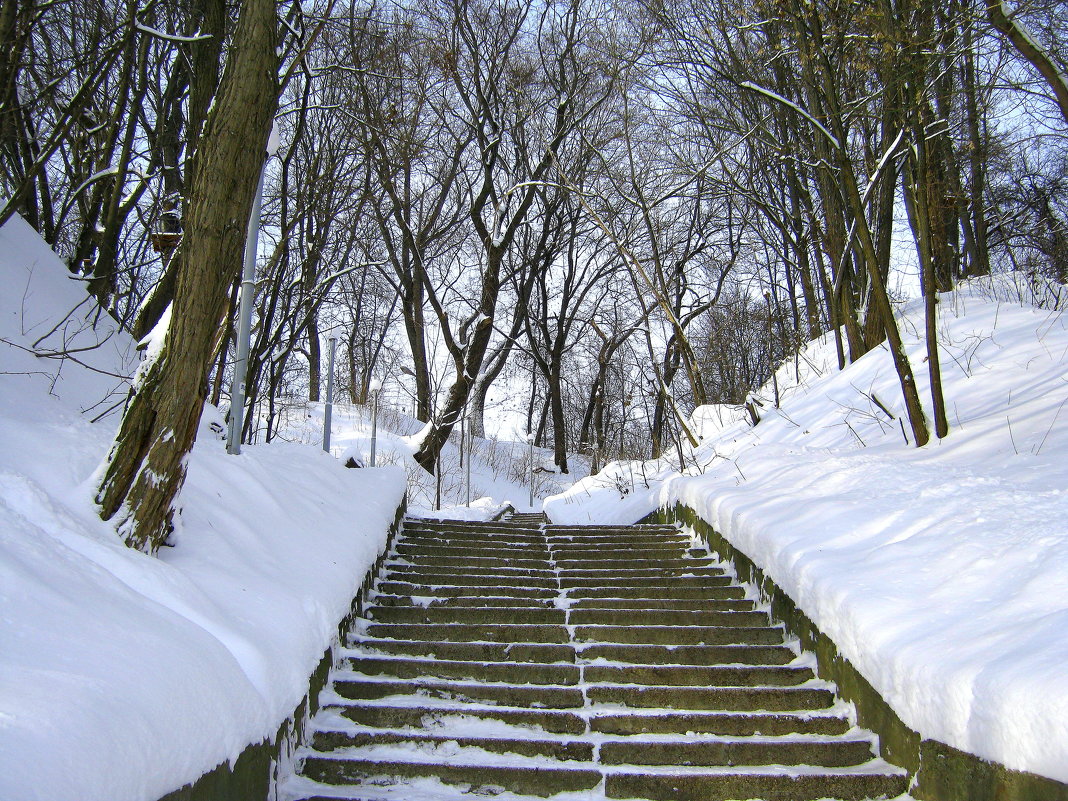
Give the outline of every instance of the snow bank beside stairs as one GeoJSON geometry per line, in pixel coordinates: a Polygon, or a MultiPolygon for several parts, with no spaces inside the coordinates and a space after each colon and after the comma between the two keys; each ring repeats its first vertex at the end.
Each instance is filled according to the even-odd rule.
{"type": "Polygon", "coordinates": [[[201,429],[182,494],[173,545],[156,558],[128,549],[91,506],[92,478],[114,436],[117,414],[93,424],[88,421],[124,396],[121,376],[131,373],[130,342],[103,318],[96,326],[83,289],[25,223],[15,218],[0,230],[0,281],[17,291],[0,295],[0,706],[0,798],[4,801],[155,801],[274,734],[305,695],[308,683],[361,581],[383,547],[405,488],[403,469],[348,470],[316,448],[285,445],[250,447],[234,458],[206,425],[201,429]],[[93,341],[104,346],[78,354],[95,372],[68,360],[37,357],[29,350],[93,341]]]}
{"type": "MultiPolygon", "coordinates": [[[[996,299],[986,290],[967,287],[943,298],[940,326],[941,359],[951,427],[950,437],[917,450],[904,442],[899,420],[904,413],[889,354],[881,347],[839,372],[831,340],[812,343],[797,362],[780,368],[781,410],[774,409],[767,391],[763,420],[756,426],[719,417],[684,473],[663,464],[617,464],[546,502],[546,511],[555,522],[633,522],[660,507],[687,504],[759,566],[835,644],[909,727],[926,737],[1010,767],[1068,783],[1068,561],[1068,319],[1063,313],[996,299]]],[[[923,398],[929,398],[923,348],[914,333],[923,329],[920,305],[904,308],[908,348],[923,398]]]]}

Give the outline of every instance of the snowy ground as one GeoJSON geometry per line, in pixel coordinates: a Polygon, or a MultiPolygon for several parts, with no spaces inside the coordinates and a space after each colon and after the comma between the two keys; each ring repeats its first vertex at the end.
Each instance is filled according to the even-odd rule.
{"type": "Polygon", "coordinates": [[[0,231],[0,461],[0,798],[22,801],[154,801],[275,732],[307,691],[307,680],[330,643],[360,581],[384,545],[385,534],[406,486],[402,469],[348,470],[316,448],[293,444],[247,447],[240,457],[227,456],[206,415],[190,464],[174,546],[155,558],[127,549],[90,506],[94,475],[113,437],[118,410],[94,424],[89,421],[123,401],[126,377],[137,363],[129,341],[102,320],[95,330],[83,322],[90,309],[83,290],[25,223],[15,218],[0,231]],[[28,351],[77,350],[67,359],[36,357],[28,351]]]}
{"type": "MultiPolygon", "coordinates": [[[[887,352],[881,347],[839,373],[831,339],[817,342],[778,372],[782,408],[774,408],[771,386],[764,389],[763,421],[752,427],[738,409],[700,409],[696,415],[705,438],[684,471],[662,463],[615,464],[544,504],[554,522],[632,522],[661,506],[686,502],[760,566],[839,647],[911,728],[925,736],[1012,767],[1068,782],[1068,551],[1068,320],[1064,313],[1019,302],[1028,292],[997,280],[971,286],[943,299],[940,328],[941,357],[951,434],[918,450],[904,443],[900,390],[887,352]]],[[[923,351],[914,333],[922,330],[921,308],[916,303],[903,310],[910,355],[924,399],[930,397],[923,351]]]]}
{"type": "MultiPolygon", "coordinates": [[[[404,467],[408,482],[409,509],[417,516],[481,520],[490,518],[509,507],[519,511],[540,510],[543,498],[562,491],[589,473],[588,461],[581,457],[569,457],[571,473],[566,475],[555,472],[552,451],[542,448],[533,448],[534,507],[530,506],[531,452],[528,443],[503,439],[475,439],[471,466],[469,506],[466,469],[461,462],[459,426],[455,429],[441,456],[441,503],[438,509],[436,480],[413,460],[425,424],[396,410],[383,408],[379,413],[376,448],[376,464],[404,467]]],[[[344,463],[351,457],[360,463],[370,464],[372,427],[370,407],[338,403],[332,409],[331,453],[344,463]]],[[[287,410],[282,421],[280,438],[286,441],[322,445],[324,403],[308,404],[303,402],[287,410]]]]}

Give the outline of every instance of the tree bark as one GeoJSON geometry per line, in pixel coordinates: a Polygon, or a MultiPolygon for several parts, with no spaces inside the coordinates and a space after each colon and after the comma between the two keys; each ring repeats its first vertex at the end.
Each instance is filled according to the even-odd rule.
{"type": "Polygon", "coordinates": [[[115,443],[108,456],[96,497],[102,519],[112,521],[128,545],[154,554],[172,531],[173,503],[184,482],[186,456],[193,446],[206,394],[208,371],[214,342],[227,304],[227,292],[239,266],[252,200],[264,158],[267,137],[277,101],[276,4],[270,0],[245,0],[220,88],[198,149],[187,209],[186,240],[180,253],[172,315],[158,358],[146,365],[136,382],[115,443]]]}

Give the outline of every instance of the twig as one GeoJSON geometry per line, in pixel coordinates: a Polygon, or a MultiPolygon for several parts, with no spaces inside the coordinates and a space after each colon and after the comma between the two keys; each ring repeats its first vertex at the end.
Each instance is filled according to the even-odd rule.
{"type": "Polygon", "coordinates": [[[1038,455],[1041,451],[1065,404],[1068,400],[1068,396],[1066,396],[1059,405],[1054,417],[1037,448],[1034,455],[1038,455]]]}

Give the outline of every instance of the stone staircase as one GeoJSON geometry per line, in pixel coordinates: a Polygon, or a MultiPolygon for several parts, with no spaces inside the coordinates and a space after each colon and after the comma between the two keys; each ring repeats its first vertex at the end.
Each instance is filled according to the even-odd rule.
{"type": "Polygon", "coordinates": [[[811,656],[798,656],[784,642],[784,634],[705,550],[692,550],[689,538],[668,526],[556,526],[535,515],[518,515],[494,524],[408,519],[375,583],[365,614],[350,634],[342,668],[335,671],[312,725],[311,745],[297,754],[302,773],[283,784],[284,798],[432,801],[465,797],[543,797],[565,792],[568,799],[877,799],[904,794],[909,776],[874,755],[872,735],[850,725],[848,707],[836,699],[834,687],[814,677],[811,656]]]}

